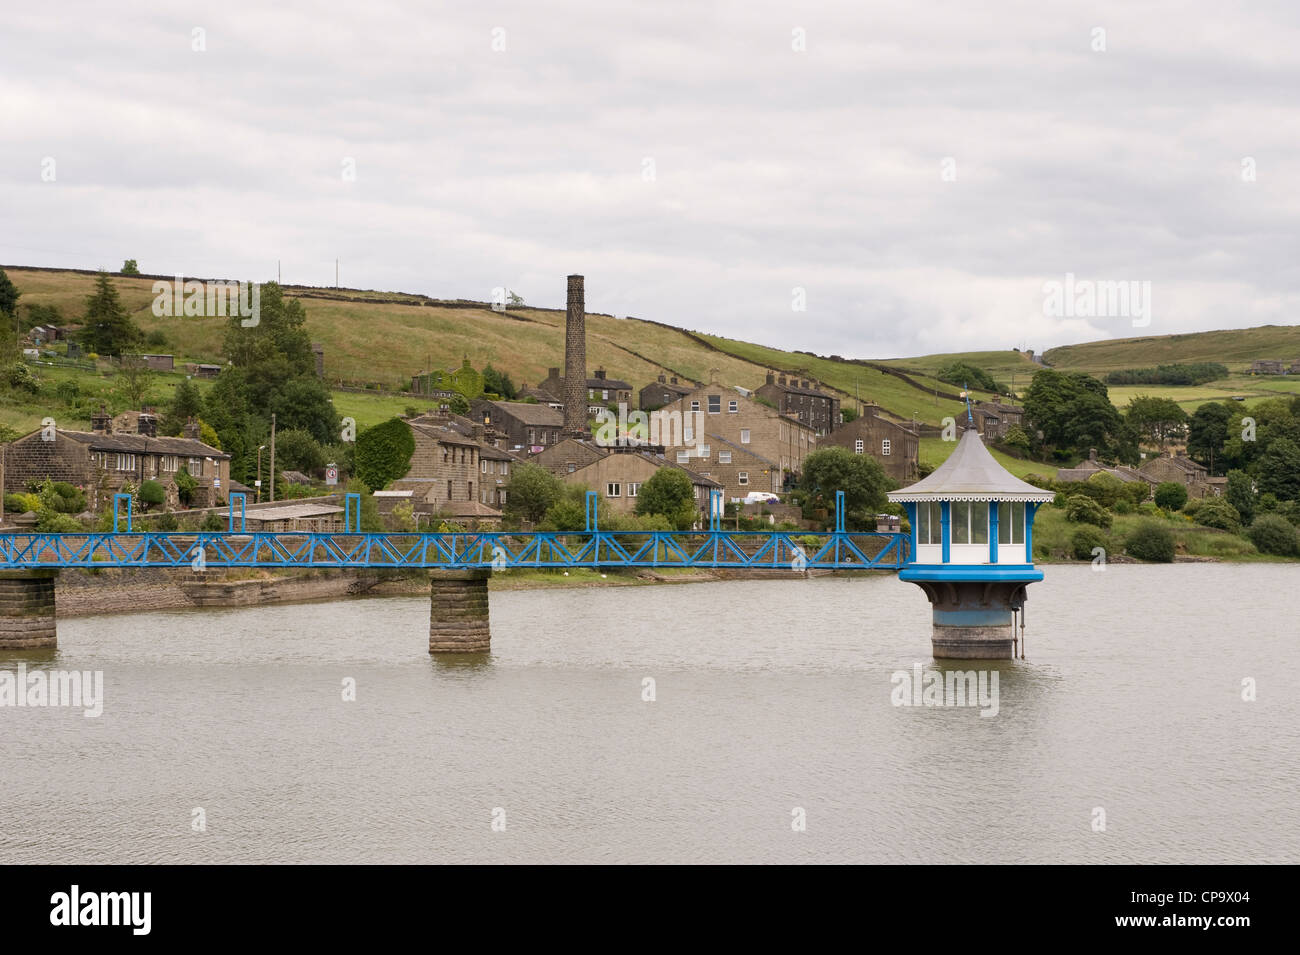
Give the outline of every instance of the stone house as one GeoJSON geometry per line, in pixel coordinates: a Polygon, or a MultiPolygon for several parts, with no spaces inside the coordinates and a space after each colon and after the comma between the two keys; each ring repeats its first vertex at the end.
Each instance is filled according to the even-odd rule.
{"type": "Polygon", "coordinates": [[[533,456],[530,461],[546,469],[558,477],[564,477],[586,467],[607,454],[609,449],[601,447],[589,440],[574,438],[566,438],[533,456]]]}
{"type": "MultiPolygon", "coordinates": [[[[608,378],[605,369],[596,369],[586,382],[587,388],[588,414],[593,416],[601,409],[623,403],[631,407],[632,397],[632,387],[628,382],[618,379],[608,378]]],[[[552,400],[563,401],[565,381],[560,368],[552,367],[548,369],[548,376],[536,385],[537,390],[548,394],[552,400]]]]}
{"type": "Polygon", "coordinates": [[[840,399],[821,390],[815,379],[799,378],[769,371],[766,376],[766,382],[756,390],[756,394],[768,401],[781,413],[793,415],[802,423],[811,428],[819,436],[828,434],[840,425],[840,399]]]}
{"type": "Polygon", "coordinates": [[[1286,368],[1285,363],[1281,360],[1258,359],[1253,361],[1250,370],[1252,374],[1261,374],[1280,375],[1286,373],[1286,368]]]}
{"type": "Polygon", "coordinates": [[[548,405],[524,402],[490,401],[485,399],[477,399],[471,403],[471,417],[475,422],[494,429],[504,435],[507,447],[513,449],[526,449],[533,453],[532,449],[542,449],[559,441],[563,428],[563,413],[548,405]]]}
{"type": "Polygon", "coordinates": [[[658,413],[678,414],[683,424],[680,437],[667,428],[661,428],[660,440],[669,459],[722,483],[728,499],[738,499],[755,490],[779,492],[795,481],[801,472],[804,459],[816,449],[817,436],[813,428],[800,422],[793,414],[784,414],[736,391],[715,383],[698,387],[658,413]],[[702,436],[693,433],[697,412],[702,418],[702,436]]]}
{"type": "Polygon", "coordinates": [[[1010,429],[1014,427],[1021,427],[1024,416],[1024,408],[995,402],[978,401],[973,403],[971,412],[978,433],[988,442],[1003,440],[1010,429]]]}
{"type": "Polygon", "coordinates": [[[919,434],[912,429],[884,418],[876,404],[865,404],[859,417],[817,440],[818,449],[836,446],[844,447],[856,454],[872,455],[881,465],[886,475],[901,484],[907,484],[919,479],[919,434]]]}
{"type": "Polygon", "coordinates": [[[595,450],[601,453],[584,466],[561,474],[561,479],[573,484],[584,485],[598,493],[613,513],[626,514],[634,513],[640,487],[656,473],[665,467],[678,469],[687,474],[693,485],[701,523],[707,524],[708,505],[711,491],[723,488],[719,482],[675,464],[667,458],[648,450],[631,448],[601,448],[591,445],[595,450]]]}
{"type": "Polygon", "coordinates": [[[181,437],[156,437],[156,418],[139,413],[135,432],[115,431],[111,417],[102,411],[92,417],[91,432],[45,427],[15,440],[5,450],[4,493],[26,492],[30,484],[37,484],[47,479],[69,483],[86,491],[88,508],[94,511],[113,507],[113,495],[130,483],[136,490],[147,480],[157,481],[164,489],[168,508],[180,506],[175,476],[183,467],[197,483],[191,502],[192,507],[211,507],[223,504],[230,488],[229,455],[198,440],[199,426],[191,420],[181,437]]]}
{"type": "Polygon", "coordinates": [[[1086,481],[1099,473],[1105,472],[1123,482],[1145,481],[1149,484],[1153,484],[1149,476],[1136,469],[1126,465],[1110,466],[1098,462],[1096,449],[1090,449],[1088,458],[1073,468],[1057,469],[1055,481],[1066,483],[1086,481]]]}
{"type": "Polygon", "coordinates": [[[646,385],[640,390],[638,397],[638,406],[639,410],[647,411],[663,407],[690,393],[696,386],[693,382],[689,383],[680,382],[676,376],[667,377],[662,373],[657,376],[657,380],[646,385]]]}

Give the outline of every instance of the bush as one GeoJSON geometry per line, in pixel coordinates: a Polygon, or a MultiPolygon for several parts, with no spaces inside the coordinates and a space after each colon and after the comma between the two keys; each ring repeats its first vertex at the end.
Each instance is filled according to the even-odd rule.
{"type": "Polygon", "coordinates": [[[194,492],[198,485],[197,479],[190,475],[186,467],[182,466],[175,474],[174,478],[178,491],[179,500],[187,507],[191,504],[194,492]]]}
{"type": "Polygon", "coordinates": [[[1185,486],[1178,482],[1163,482],[1155,488],[1154,501],[1160,508],[1171,511],[1181,510],[1188,500],[1188,495],[1185,486]]]}
{"type": "Polygon", "coordinates": [[[167,339],[165,334],[160,330],[155,330],[147,334],[145,341],[149,347],[159,349],[167,347],[167,339]]]}
{"type": "Polygon", "coordinates": [[[1140,560],[1151,562],[1172,562],[1175,551],[1174,536],[1168,527],[1152,521],[1143,521],[1128,536],[1125,543],[1126,553],[1140,560]]]}
{"type": "Polygon", "coordinates": [[[1135,509],[1135,505],[1126,497],[1122,497],[1114,504],[1114,509],[1117,514],[1124,515],[1131,514],[1135,509]]]}
{"type": "Polygon", "coordinates": [[[83,512],[86,508],[86,498],[84,492],[79,488],[65,482],[52,482],[47,480],[42,485],[37,497],[43,506],[58,513],[69,514],[77,514],[83,512]]]}
{"type": "Polygon", "coordinates": [[[1300,532],[1286,519],[1276,514],[1263,514],[1254,521],[1246,532],[1246,536],[1261,553],[1285,556],[1294,556],[1300,553],[1300,532]]]}
{"type": "Polygon", "coordinates": [[[1106,537],[1101,531],[1090,526],[1085,525],[1075,531],[1070,540],[1070,549],[1076,560],[1092,560],[1094,556],[1094,548],[1106,548],[1108,542],[1106,537]]]}
{"type": "Polygon", "coordinates": [[[1090,497],[1080,494],[1071,496],[1067,499],[1066,508],[1066,519],[1071,522],[1092,524],[1098,527],[1109,529],[1112,525],[1113,517],[1098,503],[1090,497]]]}
{"type": "Polygon", "coordinates": [[[41,512],[36,527],[37,531],[52,533],[69,533],[78,532],[83,530],[81,523],[70,515],[47,510],[41,512]]]}
{"type": "Polygon", "coordinates": [[[1202,505],[1202,499],[1192,498],[1182,507],[1182,513],[1190,517],[1194,517],[1202,505]]]}
{"type": "Polygon", "coordinates": [[[228,522],[226,517],[214,511],[209,511],[205,516],[199,528],[205,532],[220,532],[226,530],[228,522]]]}
{"type": "Polygon", "coordinates": [[[1237,509],[1223,499],[1207,499],[1202,502],[1201,506],[1197,509],[1194,520],[1201,525],[1235,532],[1239,530],[1241,525],[1241,516],[1237,509]]]}
{"type": "Polygon", "coordinates": [[[4,496],[5,511],[12,515],[17,515],[29,512],[35,512],[41,507],[41,501],[39,495],[34,493],[11,493],[4,496]]]}
{"type": "Polygon", "coordinates": [[[55,389],[55,394],[58,399],[66,404],[75,404],[81,395],[80,389],[78,383],[74,380],[69,379],[60,382],[55,389]]]}
{"type": "Polygon", "coordinates": [[[179,522],[174,512],[167,510],[157,517],[154,523],[155,529],[159,531],[173,532],[179,529],[179,522]]]}
{"type": "Polygon", "coordinates": [[[17,391],[25,391],[31,394],[39,393],[40,383],[37,377],[25,363],[19,361],[10,365],[4,372],[4,377],[9,387],[17,391]]]}
{"type": "Polygon", "coordinates": [[[1137,510],[1140,514],[1151,517],[1157,518],[1165,516],[1163,511],[1156,505],[1154,501],[1145,501],[1138,505],[1137,510]]]}
{"type": "Polygon", "coordinates": [[[164,504],[166,500],[165,488],[158,482],[151,479],[145,481],[141,486],[139,493],[139,500],[143,505],[148,506],[164,504]]]}
{"type": "Polygon", "coordinates": [[[1136,506],[1147,500],[1150,495],[1151,488],[1146,481],[1140,480],[1128,482],[1124,485],[1123,496],[1136,506]]]}

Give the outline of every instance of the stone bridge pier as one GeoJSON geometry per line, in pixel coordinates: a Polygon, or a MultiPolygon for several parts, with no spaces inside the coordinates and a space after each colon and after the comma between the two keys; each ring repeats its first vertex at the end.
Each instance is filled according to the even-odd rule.
{"type": "Polygon", "coordinates": [[[490,650],[488,581],[491,573],[488,568],[431,570],[431,598],[429,640],[429,653],[482,653],[490,650]]]}
{"type": "Polygon", "coordinates": [[[55,588],[58,571],[54,569],[0,570],[0,650],[53,649],[57,647],[55,588]]]}

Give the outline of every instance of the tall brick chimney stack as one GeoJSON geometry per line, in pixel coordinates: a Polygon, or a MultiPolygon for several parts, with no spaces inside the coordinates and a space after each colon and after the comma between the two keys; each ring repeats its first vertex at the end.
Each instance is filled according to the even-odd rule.
{"type": "Polygon", "coordinates": [[[587,433],[587,399],[585,345],[585,310],[584,277],[580,275],[568,275],[565,356],[564,417],[564,429],[567,434],[583,435],[587,433]]]}

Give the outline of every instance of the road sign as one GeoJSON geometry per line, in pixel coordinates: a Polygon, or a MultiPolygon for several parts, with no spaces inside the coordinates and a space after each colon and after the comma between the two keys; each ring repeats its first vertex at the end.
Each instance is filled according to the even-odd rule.
{"type": "Polygon", "coordinates": [[[326,468],[326,476],[325,480],[327,485],[332,486],[336,486],[338,483],[338,471],[336,467],[331,466],[326,468]]]}

